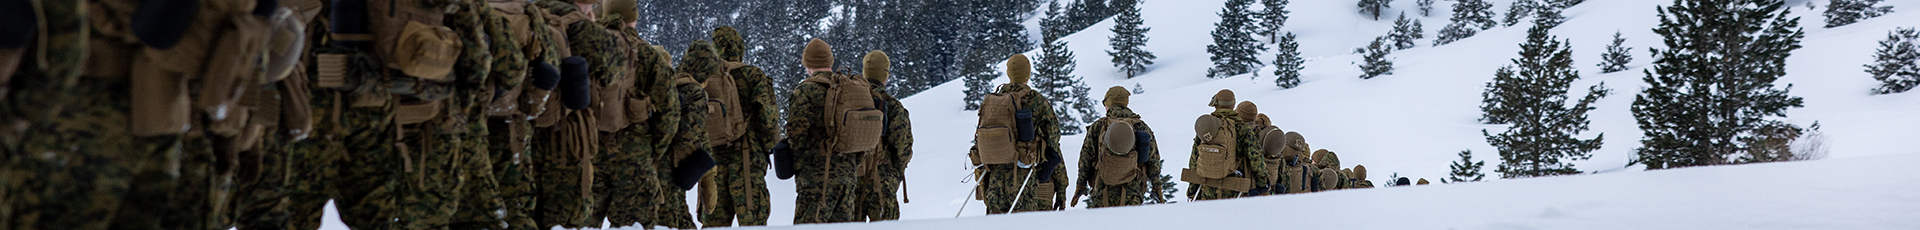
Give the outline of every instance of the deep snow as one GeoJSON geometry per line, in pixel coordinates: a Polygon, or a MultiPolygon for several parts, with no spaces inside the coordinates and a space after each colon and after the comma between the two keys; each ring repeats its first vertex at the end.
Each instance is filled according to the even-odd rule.
{"type": "MultiPolygon", "coordinates": [[[[1147,93],[1133,96],[1131,106],[1155,127],[1167,165],[1163,173],[1176,176],[1187,161],[1192,118],[1210,111],[1205,99],[1219,89],[1233,89],[1241,100],[1252,100],[1284,130],[1301,132],[1313,148],[1337,151],[1346,163],[1367,165],[1377,185],[1391,174],[1433,180],[1445,177],[1457,151],[1474,150],[1474,159],[1487,161],[1486,173],[1493,182],[1363,190],[1142,207],[951,219],[965,205],[963,216],[982,216],[982,203],[968,198],[966,151],[976,113],[962,110],[962,85],[956,80],[903,100],[913,113],[916,157],[908,170],[907,196],[916,202],[901,204],[904,222],[822,225],[807,228],[932,229],[1032,226],[1036,228],[1101,229],[1185,228],[1202,219],[1208,229],[1239,227],[1276,228],[1271,224],[1324,229],[1920,229],[1920,193],[1911,192],[1920,181],[1919,154],[1908,146],[1920,133],[1920,93],[1870,95],[1868,91],[1879,84],[1861,70],[1889,29],[1920,25],[1920,0],[1887,0],[1897,13],[1827,30],[1819,13],[1827,2],[1820,0],[1787,0],[1808,36],[1789,60],[1789,74],[1777,83],[1806,100],[1806,107],[1789,110],[1790,122],[1804,127],[1818,121],[1828,141],[1829,158],[1817,161],[1648,171],[1637,165],[1626,165],[1641,135],[1628,108],[1650,61],[1647,48],[1662,45],[1651,29],[1659,22],[1654,10],[1672,0],[1591,0],[1564,11],[1569,20],[1551,32],[1560,39],[1570,40],[1582,79],[1575,82],[1572,94],[1584,94],[1584,86],[1605,82],[1615,93],[1596,104],[1587,138],[1605,133],[1605,144],[1590,160],[1573,162],[1582,170],[1600,174],[1516,180],[1497,180],[1498,153],[1485,142],[1480,130],[1499,133],[1505,126],[1478,123],[1480,93],[1494,71],[1514,57],[1530,23],[1494,28],[1446,46],[1430,46],[1438,30],[1446,25],[1452,1],[1436,1],[1432,17],[1418,17],[1414,1],[1395,1],[1378,22],[1357,12],[1351,0],[1295,0],[1287,7],[1292,13],[1285,30],[1298,34],[1306,64],[1300,87],[1283,90],[1273,85],[1270,66],[1256,73],[1221,79],[1207,79],[1209,34],[1224,0],[1144,1],[1142,14],[1151,30],[1147,49],[1160,56],[1144,75],[1130,80],[1114,70],[1106,53],[1111,19],[1066,38],[1077,57],[1077,72],[1099,96],[1107,87],[1144,85],[1147,93]],[[1391,30],[1393,16],[1404,12],[1423,21],[1426,36],[1416,48],[1394,52],[1396,74],[1361,80],[1352,50],[1391,30]],[[1634,59],[1628,71],[1600,75],[1595,64],[1615,31],[1623,32],[1634,59]],[[1811,11],[1801,5],[1809,1],[1822,7],[1811,11]]],[[[791,224],[794,193],[793,182],[769,177],[774,225],[791,224]]],[[[1083,136],[1062,137],[1066,157],[1076,159],[1083,136]]],[[[330,210],[325,229],[345,229],[330,210]]],[[[1509,0],[1494,0],[1494,11],[1504,16],[1509,0]]],[[[1271,62],[1271,51],[1260,59],[1271,62]]]]}

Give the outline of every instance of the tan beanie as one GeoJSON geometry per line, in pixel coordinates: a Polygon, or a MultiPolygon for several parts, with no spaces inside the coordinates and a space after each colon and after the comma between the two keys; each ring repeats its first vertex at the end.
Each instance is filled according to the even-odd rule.
{"type": "Polygon", "coordinates": [[[1120,86],[1114,86],[1109,88],[1104,97],[1103,101],[1103,105],[1110,107],[1123,107],[1128,105],[1131,92],[1120,86]]]}
{"type": "Polygon", "coordinates": [[[1239,117],[1244,121],[1255,121],[1258,115],[1258,109],[1256,105],[1250,101],[1242,101],[1236,106],[1235,110],[1239,117]]]}
{"type": "Polygon", "coordinates": [[[832,68],[834,63],[833,55],[831,52],[831,46],[822,40],[815,38],[808,43],[803,53],[803,66],[810,69],[821,68],[832,68]]]}
{"type": "Polygon", "coordinates": [[[1428,185],[1429,183],[1429,181],[1423,178],[1420,178],[1416,184],[1417,185],[1428,185]]]}
{"type": "Polygon", "coordinates": [[[1026,84],[1031,76],[1031,65],[1029,59],[1023,54],[1013,54],[1006,63],[1006,72],[1009,77],[1010,84],[1026,84]]]}
{"type": "Polygon", "coordinates": [[[1232,91],[1228,89],[1222,89],[1214,95],[1208,105],[1220,109],[1233,109],[1236,100],[1232,91]]]}
{"type": "Polygon", "coordinates": [[[868,52],[863,59],[863,70],[862,74],[869,79],[876,81],[884,85],[887,81],[889,76],[890,60],[885,52],[878,50],[868,52]]]}
{"type": "Polygon", "coordinates": [[[638,19],[637,5],[636,0],[605,0],[602,6],[600,6],[608,15],[606,16],[617,16],[622,24],[634,22],[638,19]]]}
{"type": "Polygon", "coordinates": [[[1266,114],[1262,113],[1260,113],[1255,120],[1256,123],[1263,127],[1270,126],[1272,126],[1272,123],[1270,119],[1266,114]]]}

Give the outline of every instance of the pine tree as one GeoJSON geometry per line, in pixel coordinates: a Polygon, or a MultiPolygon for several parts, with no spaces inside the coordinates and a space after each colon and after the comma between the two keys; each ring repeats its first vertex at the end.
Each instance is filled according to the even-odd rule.
{"type": "Polygon", "coordinates": [[[1360,11],[1358,12],[1365,14],[1370,14],[1374,20],[1379,20],[1379,17],[1382,11],[1391,7],[1390,5],[1393,0],[1359,0],[1357,5],[1360,11]]]}
{"type": "Polygon", "coordinates": [[[1449,178],[1444,179],[1443,182],[1451,183],[1464,182],[1477,182],[1482,181],[1485,175],[1482,171],[1482,167],[1485,161],[1473,161],[1471,150],[1463,150],[1458,154],[1460,160],[1452,163],[1450,167],[1452,171],[1449,178]]]}
{"type": "Polygon", "coordinates": [[[1434,0],[1417,0],[1416,3],[1423,18],[1424,17],[1431,16],[1431,12],[1434,4],[1434,0]]]}
{"type": "Polygon", "coordinates": [[[1141,83],[1136,83],[1136,85],[1132,88],[1131,92],[1136,95],[1145,94],[1146,92],[1145,88],[1144,87],[1141,83]]]}
{"type": "Polygon", "coordinates": [[[1597,64],[1601,69],[1602,73],[1612,73],[1626,70],[1628,65],[1633,60],[1630,51],[1632,47],[1624,47],[1623,44],[1626,40],[1620,32],[1616,32],[1610,45],[1606,47],[1607,52],[1602,54],[1602,62],[1597,64]]]}
{"type": "Polygon", "coordinates": [[[1883,0],[1830,0],[1828,8],[1823,14],[1826,18],[1826,24],[1825,28],[1829,28],[1848,25],[1859,21],[1884,15],[1892,12],[1892,6],[1874,6],[1883,0]]]}
{"type": "Polygon", "coordinates": [[[1393,51],[1388,37],[1382,36],[1376,38],[1368,47],[1364,49],[1365,53],[1363,62],[1359,66],[1363,72],[1360,78],[1365,79],[1369,79],[1383,75],[1391,75],[1393,72],[1393,63],[1387,56],[1393,51]]]}
{"type": "Polygon", "coordinates": [[[1215,64],[1208,71],[1208,78],[1223,78],[1251,72],[1259,67],[1260,63],[1255,55],[1265,50],[1265,46],[1252,38],[1254,31],[1253,19],[1247,9],[1252,0],[1228,0],[1224,9],[1218,14],[1222,21],[1215,23],[1216,29],[1211,33],[1214,43],[1206,48],[1211,55],[1210,60],[1215,64]]]}
{"type": "Polygon", "coordinates": [[[1034,49],[1035,45],[1030,41],[1021,17],[1022,12],[1027,12],[1032,8],[1027,1],[1012,1],[1016,4],[994,3],[981,3],[987,7],[982,7],[979,13],[983,18],[980,32],[975,37],[975,49],[985,49],[985,55],[992,57],[1004,58],[1014,54],[1034,49]],[[1027,8],[1011,7],[1007,5],[1023,5],[1027,8]]]}
{"type": "Polygon", "coordinates": [[[992,93],[995,89],[991,81],[996,78],[1000,77],[1003,73],[993,66],[1000,59],[984,56],[984,50],[976,50],[966,56],[961,70],[963,82],[968,88],[964,91],[965,97],[962,98],[966,103],[965,110],[970,111],[979,110],[985,95],[992,93]]]}
{"type": "Polygon", "coordinates": [[[1511,4],[1508,12],[1503,21],[1505,26],[1513,26],[1520,22],[1523,19],[1537,12],[1537,8],[1541,7],[1538,0],[1519,0],[1512,3],[1511,4]]]}
{"type": "Polygon", "coordinates": [[[1277,68],[1273,74],[1276,76],[1275,81],[1276,86],[1286,89],[1297,87],[1300,83],[1300,71],[1304,69],[1304,60],[1298,50],[1299,45],[1294,34],[1287,33],[1280,38],[1274,64],[1277,68]]]}
{"type": "MultiPolygon", "coordinates": [[[[1172,179],[1171,175],[1162,174],[1153,184],[1155,186],[1161,189],[1160,194],[1151,194],[1151,190],[1149,190],[1147,196],[1144,196],[1143,204],[1152,204],[1179,203],[1174,199],[1181,194],[1178,184],[1172,179]]],[[[1160,161],[1164,164],[1164,159],[1160,161]]]]}
{"type": "MultiPolygon", "coordinates": [[[[1572,105],[1568,104],[1568,90],[1579,75],[1573,68],[1571,45],[1548,34],[1549,28],[1542,25],[1535,25],[1529,29],[1528,41],[1521,44],[1520,58],[1511,59],[1512,65],[1503,67],[1501,72],[1511,72],[1510,76],[1498,77],[1489,85],[1489,89],[1503,89],[1496,95],[1489,95],[1488,100],[1498,100],[1497,105],[1510,112],[1505,119],[1510,125],[1506,131],[1496,134],[1481,130],[1488,142],[1499,150],[1502,162],[1495,168],[1502,178],[1516,178],[1576,174],[1581,173],[1568,161],[1589,159],[1592,151],[1599,149],[1604,138],[1604,133],[1592,139],[1580,139],[1575,137],[1590,128],[1586,113],[1595,108],[1591,104],[1610,93],[1602,84],[1589,87],[1589,92],[1572,105]]],[[[1483,104],[1483,110],[1489,109],[1483,104]]],[[[1488,111],[1491,118],[1493,111],[1488,111]]]]}
{"type": "Polygon", "coordinates": [[[1567,20],[1561,13],[1562,7],[1557,4],[1544,4],[1534,8],[1535,12],[1534,13],[1535,18],[1534,23],[1543,27],[1550,28],[1556,27],[1567,20]]]}
{"type": "MultiPolygon", "coordinates": [[[[1492,9],[1493,5],[1485,0],[1458,0],[1453,6],[1453,13],[1450,19],[1451,23],[1463,23],[1474,26],[1481,30],[1489,29],[1498,24],[1494,19],[1495,14],[1492,9]]],[[[1467,34],[1471,37],[1471,32],[1467,34]]]]}
{"type": "Polygon", "coordinates": [[[1658,9],[1662,23],[1653,30],[1665,39],[1664,44],[1687,44],[1666,49],[1652,49],[1653,67],[1642,80],[1649,86],[1636,96],[1631,109],[1643,134],[1642,145],[1628,164],[1643,164],[1649,169],[1660,169],[1733,163],[1730,159],[1745,154],[1750,144],[1741,140],[1750,140],[1763,125],[1786,117],[1785,109],[1803,107],[1804,99],[1787,94],[1792,87],[1775,88],[1774,82],[1785,73],[1786,59],[1793,50],[1799,49],[1804,33],[1782,0],[1675,0],[1675,4],[1658,9]]]}
{"type": "Polygon", "coordinates": [[[1466,22],[1461,22],[1458,21],[1451,23],[1438,32],[1438,36],[1434,42],[1433,46],[1445,45],[1459,40],[1474,36],[1478,31],[1466,22]]]}
{"type": "Polygon", "coordinates": [[[1874,63],[1863,65],[1868,68],[1865,71],[1873,76],[1875,80],[1881,81],[1883,85],[1874,89],[1874,93],[1881,94],[1901,93],[1913,89],[1916,85],[1920,85],[1920,44],[1920,31],[1910,27],[1897,29],[1889,32],[1887,39],[1879,42],[1880,46],[1876,52],[1874,63]]]}
{"type": "Polygon", "coordinates": [[[1114,26],[1110,31],[1114,34],[1109,39],[1110,50],[1106,52],[1112,57],[1112,64],[1130,79],[1144,73],[1147,67],[1154,64],[1155,55],[1145,49],[1145,43],[1150,39],[1145,34],[1152,29],[1144,27],[1138,4],[1131,4],[1125,6],[1121,6],[1120,13],[1116,15],[1114,26]]]}
{"type": "Polygon", "coordinates": [[[1265,38],[1270,42],[1276,42],[1287,19],[1289,12],[1284,8],[1290,2],[1287,0],[1262,0],[1263,10],[1255,15],[1259,20],[1258,34],[1265,38]]]}
{"type": "Polygon", "coordinates": [[[1393,30],[1386,36],[1393,41],[1394,49],[1402,50],[1411,48],[1416,46],[1415,40],[1424,38],[1423,31],[1420,27],[1419,21],[1416,19],[1409,20],[1403,12],[1396,21],[1393,30]]]}
{"type": "Polygon", "coordinates": [[[1068,42],[1057,38],[1063,37],[1068,32],[1064,27],[1066,18],[1057,3],[1051,3],[1046,18],[1042,19],[1044,37],[1055,41],[1042,44],[1042,52],[1037,61],[1031,81],[1033,88],[1043,96],[1049,99],[1061,124],[1060,131],[1063,135],[1075,135],[1081,133],[1083,125],[1097,119],[1100,112],[1096,111],[1088,92],[1090,88],[1081,81],[1080,77],[1071,74],[1077,66],[1074,55],[1068,48],[1068,42]]]}

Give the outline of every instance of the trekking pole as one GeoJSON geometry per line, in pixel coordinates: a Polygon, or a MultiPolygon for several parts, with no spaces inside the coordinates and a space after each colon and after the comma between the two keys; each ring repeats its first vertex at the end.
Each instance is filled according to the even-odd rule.
{"type": "Polygon", "coordinates": [[[1019,190],[1017,190],[1015,199],[1010,207],[1006,213],[1011,213],[1017,209],[1018,205],[1024,198],[1024,190],[1030,180],[1037,169],[1033,170],[1030,170],[1029,173],[1022,182],[1019,190]]]}
{"type": "MultiPolygon", "coordinates": [[[[956,212],[955,218],[957,218],[963,213],[967,203],[963,200],[961,208],[956,212]]],[[[983,177],[984,172],[975,171],[977,172],[973,174],[974,178],[973,178],[976,183],[980,181],[979,177],[983,177]]],[[[974,197],[975,193],[979,191],[979,189],[970,189],[969,193],[964,199],[974,197]]],[[[974,166],[973,168],[977,169],[980,166],[974,166]]]]}

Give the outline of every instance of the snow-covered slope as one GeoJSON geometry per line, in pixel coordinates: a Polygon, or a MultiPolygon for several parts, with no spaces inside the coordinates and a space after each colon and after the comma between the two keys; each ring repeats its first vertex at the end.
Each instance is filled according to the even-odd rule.
{"type": "MultiPolygon", "coordinates": [[[[1672,0],[1592,0],[1564,11],[1569,20],[1551,33],[1571,42],[1582,80],[1575,82],[1574,94],[1585,94],[1583,86],[1603,83],[1615,90],[1590,114],[1593,129],[1581,136],[1605,135],[1605,144],[1590,160],[1573,162],[1582,170],[1602,174],[1406,188],[1390,188],[1127,208],[952,219],[956,216],[981,216],[983,204],[968,197],[971,187],[965,153],[970,143],[975,112],[962,110],[962,85],[956,80],[903,100],[913,114],[916,157],[908,170],[907,197],[914,202],[901,204],[904,221],[891,223],[822,225],[818,228],[943,229],[1026,226],[1053,220],[1040,228],[1095,229],[1191,228],[1194,221],[1206,221],[1208,229],[1243,227],[1263,229],[1279,223],[1315,229],[1642,229],[1919,229],[1920,193],[1913,192],[1920,175],[1912,165],[1920,162],[1911,142],[1920,132],[1920,93],[1868,95],[1877,82],[1861,71],[1888,29],[1920,26],[1920,0],[1887,0],[1898,12],[1840,28],[1824,29],[1823,17],[1801,5],[1811,1],[1825,9],[1822,0],[1787,0],[1808,35],[1789,62],[1788,75],[1779,82],[1806,100],[1806,107],[1789,110],[1790,122],[1803,126],[1820,123],[1831,154],[1826,160],[1643,172],[1641,166],[1626,164],[1641,136],[1628,108],[1650,61],[1648,47],[1664,48],[1651,29],[1659,22],[1654,9],[1672,0]],[[1594,65],[1615,31],[1623,32],[1635,59],[1629,71],[1601,75],[1594,65]]],[[[1414,1],[1395,1],[1378,22],[1356,12],[1352,0],[1293,0],[1286,30],[1298,34],[1306,62],[1301,87],[1283,90],[1273,85],[1270,66],[1254,74],[1214,80],[1203,77],[1210,64],[1205,48],[1224,0],[1145,0],[1142,14],[1151,30],[1147,49],[1160,57],[1145,75],[1129,80],[1113,70],[1106,52],[1111,19],[1065,38],[1077,57],[1079,75],[1100,95],[1107,87],[1143,85],[1147,93],[1133,96],[1132,107],[1158,132],[1167,166],[1163,173],[1176,176],[1187,162],[1192,119],[1211,110],[1204,103],[1215,90],[1233,89],[1241,100],[1252,100],[1283,129],[1302,133],[1313,147],[1339,152],[1343,162],[1369,166],[1371,179],[1380,185],[1391,174],[1438,181],[1459,150],[1473,150],[1475,159],[1488,161],[1490,180],[1499,155],[1482,137],[1481,130],[1498,133],[1504,126],[1478,123],[1480,94],[1494,71],[1515,56],[1529,23],[1481,31],[1477,36],[1439,47],[1431,47],[1435,32],[1446,24],[1452,1],[1437,1],[1432,17],[1419,17],[1427,32],[1419,47],[1394,53],[1395,74],[1368,80],[1358,79],[1354,49],[1389,31],[1393,15],[1418,16],[1414,1]]],[[[774,225],[789,225],[792,219],[794,183],[770,177],[774,225]]],[[[1083,136],[1062,137],[1067,158],[1076,159],[1083,136]]],[[[1493,0],[1495,10],[1504,16],[1509,0],[1493,0]]],[[[345,229],[330,215],[328,229],[345,229]]]]}

